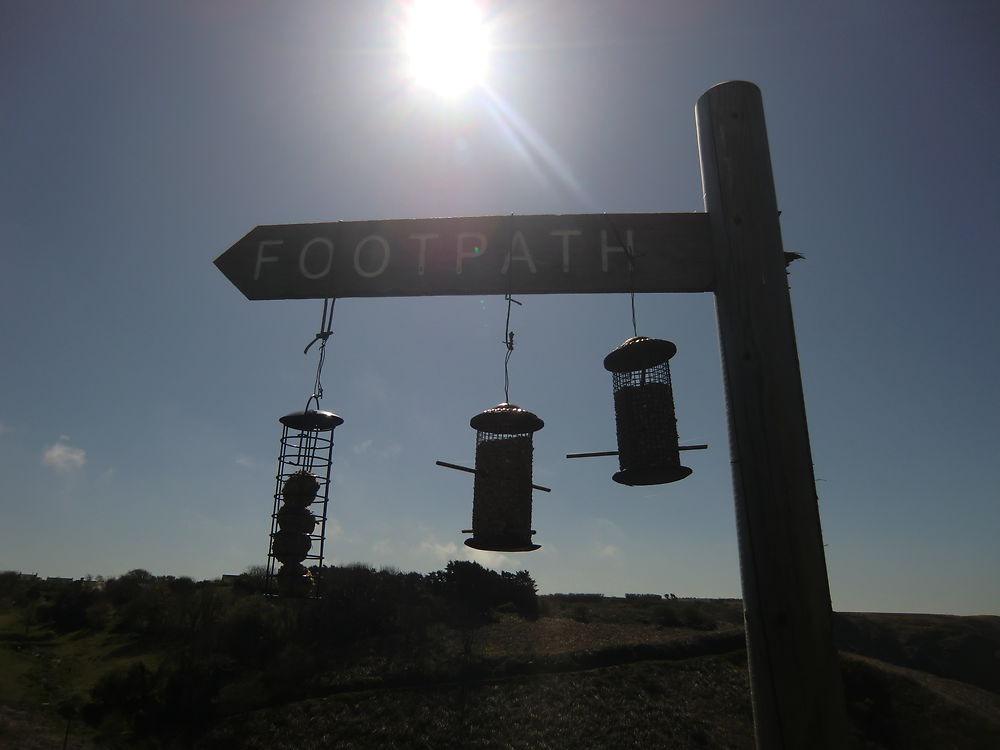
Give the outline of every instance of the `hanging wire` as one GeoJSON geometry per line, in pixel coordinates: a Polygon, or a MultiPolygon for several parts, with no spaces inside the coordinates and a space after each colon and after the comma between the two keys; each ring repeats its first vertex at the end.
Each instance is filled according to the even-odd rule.
{"type": "Polygon", "coordinates": [[[505,403],[509,403],[509,362],[514,349],[514,332],[510,328],[510,323],[511,303],[521,305],[522,303],[514,299],[509,292],[505,297],[507,304],[506,328],[504,343],[507,349],[504,361],[504,383],[505,403]]]}
{"type": "Polygon", "coordinates": [[[617,227],[606,214],[609,226],[611,227],[620,246],[624,248],[628,260],[629,278],[629,289],[633,330],[633,335],[637,337],[637,324],[635,300],[636,295],[635,290],[635,279],[634,275],[635,267],[634,261],[635,255],[632,247],[624,242],[617,227]]]}
{"type": "Polygon", "coordinates": [[[514,349],[514,331],[510,329],[511,304],[523,304],[512,297],[513,260],[512,256],[513,244],[513,231],[511,247],[508,251],[507,266],[507,291],[505,298],[507,305],[505,328],[505,337],[502,343],[506,346],[506,352],[504,362],[504,390],[505,396],[504,403],[509,403],[509,362],[514,349]]]}
{"type": "Polygon", "coordinates": [[[319,356],[312,395],[307,402],[306,411],[310,404],[314,399],[318,408],[319,401],[323,396],[323,387],[321,381],[322,370],[325,362],[327,340],[332,334],[332,321],[335,298],[324,299],[320,330],[304,349],[304,354],[308,353],[309,349],[318,341],[320,342],[319,349],[319,356]]]}

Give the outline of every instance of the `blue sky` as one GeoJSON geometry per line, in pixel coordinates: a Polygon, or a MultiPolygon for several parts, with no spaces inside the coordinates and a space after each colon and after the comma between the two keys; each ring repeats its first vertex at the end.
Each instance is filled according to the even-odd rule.
{"type": "MultiPolygon", "coordinates": [[[[721,80],[753,80],[763,92],[785,249],[806,255],[791,267],[791,289],[834,609],[1000,615],[1000,505],[997,370],[1000,366],[997,234],[998,8],[991,2],[501,2],[489,7],[494,48],[486,87],[450,101],[411,85],[401,51],[399,2],[0,2],[0,223],[0,348],[0,567],[47,575],[116,575],[141,566],[155,573],[210,578],[265,562],[281,415],[302,408],[313,384],[316,357],[301,355],[319,323],[320,301],[246,301],[212,265],[214,258],[257,224],[467,215],[702,211],[693,110],[699,95],[721,80]]],[[[681,439],[711,447],[684,455],[695,474],[674,485],[630,489],[611,482],[615,458],[566,461],[565,452],[614,449],[611,383],[601,359],[632,333],[626,295],[529,296],[512,313],[518,344],[511,361],[511,400],[546,420],[535,440],[535,481],[554,490],[534,496],[537,553],[477,556],[490,567],[529,570],[543,591],[672,592],[682,596],[739,596],[739,571],[717,334],[712,295],[646,294],[637,299],[639,333],[676,342],[672,369],[681,439]]],[[[471,517],[472,477],[435,466],[435,459],[470,465],[475,451],[469,417],[503,400],[504,302],[500,296],[340,300],[328,349],[323,406],[345,417],[336,439],[328,560],[429,571],[472,554],[462,545],[471,517]]]]}

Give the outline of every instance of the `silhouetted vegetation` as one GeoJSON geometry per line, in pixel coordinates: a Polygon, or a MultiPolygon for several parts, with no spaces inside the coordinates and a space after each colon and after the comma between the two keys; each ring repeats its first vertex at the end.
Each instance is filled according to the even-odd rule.
{"type": "MultiPolygon", "coordinates": [[[[60,633],[103,631],[165,655],[153,665],[140,660],[106,672],[94,685],[80,712],[84,721],[100,731],[106,743],[126,736],[129,744],[146,739],[182,743],[197,735],[222,712],[245,710],[307,695],[323,686],[322,675],[365,651],[395,657],[419,651],[435,625],[467,632],[493,621],[501,611],[537,619],[536,584],[526,571],[496,573],[471,562],[452,562],[443,570],[427,575],[353,565],[314,569],[321,599],[289,600],[264,597],[266,570],[253,567],[227,585],[217,581],[195,582],[189,578],[159,577],[140,569],[106,580],[44,582],[14,573],[0,574],[0,603],[25,608],[33,599],[40,602],[32,613],[33,623],[60,633]]],[[[424,665],[424,671],[435,672],[434,665],[424,665]]]]}
{"type": "MultiPolygon", "coordinates": [[[[50,722],[38,735],[62,739],[62,730],[89,731],[102,748],[499,747],[720,747],[753,747],[740,602],[642,594],[616,598],[595,594],[562,594],[539,597],[529,572],[493,572],[475,563],[455,561],[428,575],[356,565],[314,569],[320,599],[278,599],[265,596],[266,571],[258,566],[223,581],[196,581],[133,570],[118,578],[46,581],[14,573],[0,573],[0,624],[3,630],[0,685],[0,745],[4,745],[7,719],[30,705],[46,705],[50,722]],[[27,684],[32,699],[10,703],[27,684]]],[[[840,648],[856,652],[844,661],[850,715],[867,749],[992,748],[1000,727],[1000,618],[850,614],[836,617],[840,648]]]]}
{"type": "Polygon", "coordinates": [[[453,613],[463,622],[480,624],[490,621],[493,609],[509,604],[517,614],[528,619],[538,619],[539,613],[535,583],[527,571],[497,573],[486,569],[474,562],[451,561],[444,570],[429,574],[427,578],[432,592],[441,596],[449,603],[453,613]]]}

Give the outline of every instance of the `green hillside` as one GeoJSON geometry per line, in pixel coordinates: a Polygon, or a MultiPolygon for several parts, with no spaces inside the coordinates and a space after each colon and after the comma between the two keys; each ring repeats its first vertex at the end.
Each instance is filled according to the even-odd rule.
{"type": "MultiPolygon", "coordinates": [[[[528,573],[496,574],[471,563],[451,563],[445,570],[425,576],[355,566],[323,569],[324,600],[275,600],[259,594],[260,576],[251,572],[229,585],[152,576],[141,570],[107,581],[51,584],[12,574],[0,574],[0,748],[60,747],[69,721],[69,747],[90,748],[639,748],[754,748],[740,601],[585,595],[537,596],[528,573]]],[[[1000,618],[849,613],[835,616],[850,714],[860,746],[872,750],[1000,747],[1000,618]]]]}

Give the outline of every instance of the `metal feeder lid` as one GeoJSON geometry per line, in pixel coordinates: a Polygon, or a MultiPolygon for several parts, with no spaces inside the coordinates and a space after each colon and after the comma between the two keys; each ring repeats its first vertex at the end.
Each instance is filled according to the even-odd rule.
{"type": "Polygon", "coordinates": [[[313,410],[309,410],[291,413],[280,418],[279,422],[290,428],[305,431],[331,431],[344,422],[343,418],[329,411],[313,410]]]}
{"type": "Polygon", "coordinates": [[[531,542],[509,544],[504,542],[497,543],[480,541],[475,538],[465,540],[464,544],[473,549],[486,551],[509,552],[526,552],[538,550],[542,546],[531,542]]]}
{"type": "Polygon", "coordinates": [[[501,434],[515,434],[530,433],[542,429],[544,422],[536,415],[515,405],[507,403],[503,403],[474,416],[470,421],[470,426],[478,431],[501,434]]]}
{"type": "Polygon", "coordinates": [[[630,486],[644,486],[670,483],[681,480],[692,474],[692,469],[678,465],[663,465],[665,466],[642,467],[625,469],[615,473],[611,478],[616,482],[630,486]]]}
{"type": "Polygon", "coordinates": [[[677,348],[672,342],[660,339],[655,339],[641,336],[637,336],[628,339],[605,357],[603,361],[604,366],[609,372],[624,373],[647,369],[663,363],[667,361],[676,354],[677,348]]]}

